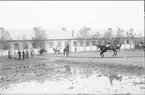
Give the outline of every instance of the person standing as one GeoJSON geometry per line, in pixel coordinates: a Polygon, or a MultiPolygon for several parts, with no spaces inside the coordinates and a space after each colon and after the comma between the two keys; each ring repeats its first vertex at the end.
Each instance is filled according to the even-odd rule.
{"type": "Polygon", "coordinates": [[[34,55],[34,50],[32,48],[31,53],[32,58],[34,55]]]}
{"type": "Polygon", "coordinates": [[[20,49],[18,52],[19,60],[21,60],[21,54],[20,49]]]}
{"type": "Polygon", "coordinates": [[[29,58],[29,53],[27,49],[26,54],[26,59],[29,58]]]}
{"type": "Polygon", "coordinates": [[[69,53],[69,44],[67,44],[66,48],[69,53]]]}
{"type": "Polygon", "coordinates": [[[17,59],[16,52],[14,50],[14,59],[17,59]]]}
{"type": "Polygon", "coordinates": [[[25,51],[23,50],[22,54],[23,56],[23,60],[25,60],[25,51]]]}
{"type": "Polygon", "coordinates": [[[11,53],[12,52],[8,51],[8,58],[11,59],[11,53]]]}

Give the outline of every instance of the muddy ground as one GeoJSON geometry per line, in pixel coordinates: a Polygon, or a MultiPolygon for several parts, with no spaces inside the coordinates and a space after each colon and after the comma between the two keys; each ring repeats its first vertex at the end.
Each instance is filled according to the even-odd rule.
{"type": "MultiPolygon", "coordinates": [[[[43,83],[47,80],[52,81],[57,81],[55,82],[61,81],[65,79],[70,80],[68,81],[72,82],[72,77],[79,75],[82,78],[88,78],[92,75],[96,75],[96,77],[100,77],[104,76],[108,78],[108,81],[111,87],[112,86],[114,85],[113,80],[122,81],[125,76],[131,76],[127,78],[132,78],[133,76],[137,76],[140,80],[141,81],[137,81],[131,82],[135,85],[141,85],[140,89],[145,90],[145,86],[141,86],[145,84],[145,79],[144,81],[145,75],[145,70],[144,68],[140,66],[134,65],[128,64],[130,65],[118,64],[110,64],[112,63],[107,64],[106,62],[102,63],[101,61],[100,64],[97,60],[97,62],[88,60],[89,61],[83,61],[81,58],[81,61],[73,60],[67,60],[67,58],[63,59],[46,58],[46,56],[42,57],[36,56],[35,58],[31,58],[23,61],[24,60],[17,60],[13,59],[1,58],[4,59],[0,61],[0,92],[3,93],[3,91],[9,89],[11,84],[27,82],[32,81],[36,81],[39,83],[43,83]]],[[[73,85],[72,87],[71,85],[69,89],[73,89],[73,85]]],[[[131,93],[127,93],[125,94],[129,94],[131,93]]]]}

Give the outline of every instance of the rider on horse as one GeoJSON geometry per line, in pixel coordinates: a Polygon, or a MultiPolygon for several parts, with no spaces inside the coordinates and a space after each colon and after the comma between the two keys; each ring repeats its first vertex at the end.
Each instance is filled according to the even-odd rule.
{"type": "Polygon", "coordinates": [[[64,50],[64,55],[67,53],[69,53],[69,44],[67,44],[64,50]]]}
{"type": "Polygon", "coordinates": [[[66,49],[70,50],[69,49],[69,44],[67,44],[66,49]]]}

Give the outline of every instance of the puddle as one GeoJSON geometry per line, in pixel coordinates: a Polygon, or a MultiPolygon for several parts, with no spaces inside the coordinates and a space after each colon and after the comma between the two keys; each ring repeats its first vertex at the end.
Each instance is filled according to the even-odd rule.
{"type": "MultiPolygon", "coordinates": [[[[132,74],[129,74],[133,76],[126,75],[123,71],[123,74],[118,74],[116,73],[119,69],[115,70],[117,71],[115,72],[111,69],[105,68],[103,67],[107,67],[105,65],[92,68],[90,65],[83,65],[82,67],[76,63],[77,64],[71,64],[64,61],[61,62],[63,63],[59,62],[46,64],[44,63],[38,63],[26,65],[20,65],[16,68],[17,67],[11,68],[14,69],[13,72],[9,67],[1,68],[3,69],[8,72],[8,71],[12,71],[12,72],[13,73],[9,73],[10,76],[7,75],[6,77],[2,76],[0,76],[0,94],[109,94],[145,94],[145,75],[136,76],[132,74]],[[13,81],[17,80],[19,82],[11,83],[10,81],[14,80],[13,81]],[[7,86],[3,86],[5,85],[1,82],[3,82],[6,81],[6,82],[7,86]],[[5,80],[10,80],[9,83],[5,80]],[[16,74],[15,69],[17,69],[17,73],[16,74]]],[[[123,69],[121,69],[121,70],[125,70],[123,69]]]]}
{"type": "MultiPolygon", "coordinates": [[[[72,76],[67,78],[63,78],[57,81],[53,80],[53,81],[47,78],[45,81],[40,83],[41,82],[35,81],[25,82],[19,83],[21,82],[11,84],[8,89],[0,89],[1,94],[109,94],[145,94],[145,76],[139,76],[141,77],[136,76],[132,76],[116,75],[105,75],[98,71],[94,72],[90,70],[83,69],[78,69],[70,68],[71,70],[72,76]],[[111,83],[110,81],[111,79],[111,83]]],[[[60,78],[62,77],[64,76],[60,76],[60,78]]],[[[55,76],[54,78],[56,78],[55,76]]],[[[58,79],[58,76],[57,77],[58,79]]]]}

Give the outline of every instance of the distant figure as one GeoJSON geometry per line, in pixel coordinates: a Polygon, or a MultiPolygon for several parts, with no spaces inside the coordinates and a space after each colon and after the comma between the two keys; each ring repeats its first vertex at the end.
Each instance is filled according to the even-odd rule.
{"type": "Polygon", "coordinates": [[[69,49],[69,44],[67,44],[66,48],[69,49]]]}
{"type": "Polygon", "coordinates": [[[64,55],[67,55],[68,58],[69,54],[69,44],[66,44],[68,45],[64,48],[63,53],[64,51],[64,55]]]}
{"type": "Polygon", "coordinates": [[[19,49],[18,54],[19,58],[17,59],[21,60],[21,53],[19,49]]]}
{"type": "Polygon", "coordinates": [[[77,48],[75,48],[75,52],[77,52],[77,48]]]}
{"type": "Polygon", "coordinates": [[[12,52],[8,51],[8,58],[11,59],[11,53],[12,52]]]}
{"type": "Polygon", "coordinates": [[[14,59],[17,59],[17,56],[15,50],[14,53],[14,59]]]}
{"type": "Polygon", "coordinates": [[[24,49],[22,53],[23,59],[24,61],[25,59],[25,53],[24,49]]]}
{"type": "Polygon", "coordinates": [[[32,58],[34,55],[34,50],[32,48],[31,53],[32,58]]]}
{"type": "Polygon", "coordinates": [[[58,54],[60,54],[60,52],[61,48],[58,49],[58,54]]]}
{"type": "Polygon", "coordinates": [[[56,55],[57,50],[55,48],[54,47],[53,50],[56,55]]]}
{"type": "Polygon", "coordinates": [[[26,59],[29,58],[29,51],[27,49],[26,54],[26,59]]]}

